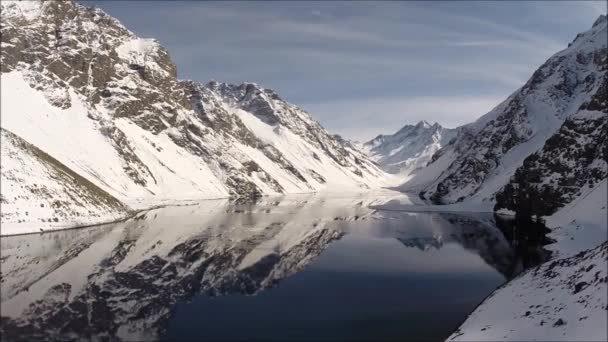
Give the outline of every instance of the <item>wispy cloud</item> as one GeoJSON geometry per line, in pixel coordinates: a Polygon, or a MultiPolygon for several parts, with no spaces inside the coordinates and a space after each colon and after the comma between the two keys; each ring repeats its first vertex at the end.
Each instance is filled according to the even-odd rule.
{"type": "Polygon", "coordinates": [[[178,67],[180,77],[204,81],[211,78],[231,82],[254,81],[276,90],[285,98],[309,110],[314,117],[333,130],[359,137],[374,135],[384,130],[392,131],[408,122],[414,122],[421,118],[452,126],[474,120],[523,84],[536,68],[551,55],[561,49],[579,32],[586,30],[600,13],[605,13],[606,1],[513,1],[489,2],[469,1],[447,2],[315,2],[297,1],[275,2],[190,2],[92,1],[120,19],[137,34],[157,38],[168,48],[178,67]],[[364,120],[373,117],[378,124],[364,120]]]}

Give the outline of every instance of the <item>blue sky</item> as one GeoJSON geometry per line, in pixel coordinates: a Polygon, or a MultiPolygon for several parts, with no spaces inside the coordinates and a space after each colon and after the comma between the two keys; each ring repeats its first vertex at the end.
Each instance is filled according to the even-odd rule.
{"type": "Polygon", "coordinates": [[[525,82],[536,68],[554,53],[564,48],[578,33],[589,29],[596,18],[606,11],[606,1],[470,1],[422,1],[378,2],[348,1],[336,2],[304,1],[192,2],[168,1],[87,1],[114,16],[139,36],[156,38],[168,49],[178,68],[179,78],[206,82],[211,79],[233,83],[250,81],[275,90],[285,99],[307,110],[329,130],[353,139],[366,140],[380,133],[392,133],[405,124],[425,120],[452,127],[472,121],[487,112],[525,82]]]}

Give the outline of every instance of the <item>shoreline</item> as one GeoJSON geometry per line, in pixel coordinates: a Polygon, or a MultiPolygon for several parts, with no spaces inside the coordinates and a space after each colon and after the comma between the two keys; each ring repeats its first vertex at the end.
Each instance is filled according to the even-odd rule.
{"type": "MultiPolygon", "coordinates": [[[[69,225],[62,227],[47,229],[43,231],[34,231],[14,233],[4,234],[0,228],[0,238],[16,236],[20,236],[37,234],[41,235],[47,233],[87,228],[123,222],[133,218],[139,214],[145,212],[160,208],[169,207],[188,206],[203,202],[220,200],[237,201],[241,199],[247,199],[247,197],[213,197],[211,198],[185,199],[177,200],[169,200],[164,203],[154,204],[150,206],[138,209],[133,209],[124,216],[119,218],[113,219],[106,221],[101,221],[96,223],[69,225]]],[[[345,196],[345,194],[331,191],[300,192],[285,194],[265,194],[259,198],[265,198],[289,196],[314,195],[322,195],[345,196]]],[[[366,191],[356,191],[350,195],[357,196],[366,193],[382,192],[387,190],[396,195],[402,195],[409,196],[409,194],[396,191],[386,188],[379,188],[366,191]]],[[[371,205],[369,209],[375,209],[371,205]]],[[[21,224],[27,225],[26,222],[21,224]]],[[[2,225],[7,223],[0,223],[2,225]]],[[[34,226],[36,223],[32,223],[34,226]]]]}

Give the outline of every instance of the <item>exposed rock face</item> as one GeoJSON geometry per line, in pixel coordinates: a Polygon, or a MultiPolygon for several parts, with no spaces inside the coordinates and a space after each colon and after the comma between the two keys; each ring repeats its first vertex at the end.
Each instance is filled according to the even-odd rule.
{"type": "Polygon", "coordinates": [[[2,52],[2,127],[32,144],[127,205],[136,208],[161,201],[195,198],[259,196],[264,194],[313,192],[329,187],[357,189],[384,186],[384,173],[359,151],[333,137],[305,111],[284,101],[274,92],[252,83],[233,85],[214,82],[204,85],[191,81],[181,81],[176,78],[176,69],[167,52],[156,40],[139,38],[101,10],[82,6],[70,1],[3,1],[1,26],[2,52]]]}
{"type": "MultiPolygon", "coordinates": [[[[423,196],[435,203],[442,204],[458,202],[473,197],[478,201],[493,201],[496,193],[506,184],[526,157],[542,148],[552,135],[574,130],[589,138],[581,138],[579,143],[589,143],[592,151],[598,143],[603,119],[598,116],[605,115],[604,109],[606,66],[606,18],[602,15],[588,32],[578,35],[568,48],[548,59],[532,76],[526,84],[493,110],[472,124],[463,126],[453,144],[443,148],[432,163],[437,165],[437,172],[422,172],[409,181],[423,191],[423,196]],[[583,125],[578,129],[574,129],[574,125],[583,125]],[[597,119],[582,119],[591,116],[597,119]]],[[[579,157],[565,157],[573,161],[579,157]]]]}
{"type": "MultiPolygon", "coordinates": [[[[606,141],[608,141],[608,107],[605,99],[601,114],[590,112],[583,112],[566,120],[558,132],[549,138],[542,149],[526,158],[522,166],[518,168],[510,181],[496,196],[495,210],[508,209],[519,213],[525,216],[547,216],[553,214],[557,210],[581,195],[581,190],[586,192],[608,177],[608,163],[606,141]]],[[[604,94],[604,99],[608,98],[608,94],[604,94]]]]}
{"type": "MultiPolygon", "coordinates": [[[[525,215],[547,216],[553,214],[558,209],[581,195],[581,191],[587,192],[608,177],[608,148],[606,144],[608,139],[608,51],[605,47],[601,54],[588,55],[587,58],[592,58],[598,69],[602,73],[598,80],[600,82],[595,93],[586,101],[582,103],[577,112],[565,120],[559,130],[546,141],[542,149],[532,154],[525,159],[522,166],[518,168],[510,181],[496,196],[495,210],[506,209],[525,215]]],[[[593,26],[606,25],[606,16],[599,18],[593,26]]],[[[581,53],[578,57],[582,62],[586,57],[581,53]]]]}
{"type": "Polygon", "coordinates": [[[364,148],[367,150],[369,155],[387,172],[407,175],[417,169],[423,167],[432,160],[432,156],[442,147],[447,145],[457,135],[457,129],[447,129],[436,123],[432,125],[425,121],[421,121],[415,125],[406,125],[393,135],[380,135],[364,144],[364,148]]]}

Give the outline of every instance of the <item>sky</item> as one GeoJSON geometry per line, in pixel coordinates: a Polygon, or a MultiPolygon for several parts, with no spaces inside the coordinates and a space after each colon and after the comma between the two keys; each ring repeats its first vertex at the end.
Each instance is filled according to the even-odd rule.
{"type": "Polygon", "coordinates": [[[405,124],[412,124],[422,120],[452,128],[473,121],[490,110],[523,84],[546,59],[566,46],[580,32],[588,30],[600,14],[606,13],[606,0],[580,1],[401,1],[381,2],[351,1],[326,2],[316,1],[82,1],[88,5],[97,6],[118,19],[138,36],[157,39],[167,48],[178,69],[178,78],[206,82],[212,79],[231,83],[254,82],[276,91],[282,98],[303,108],[332,133],[338,133],[350,139],[365,141],[379,134],[392,134],[405,124]]]}

